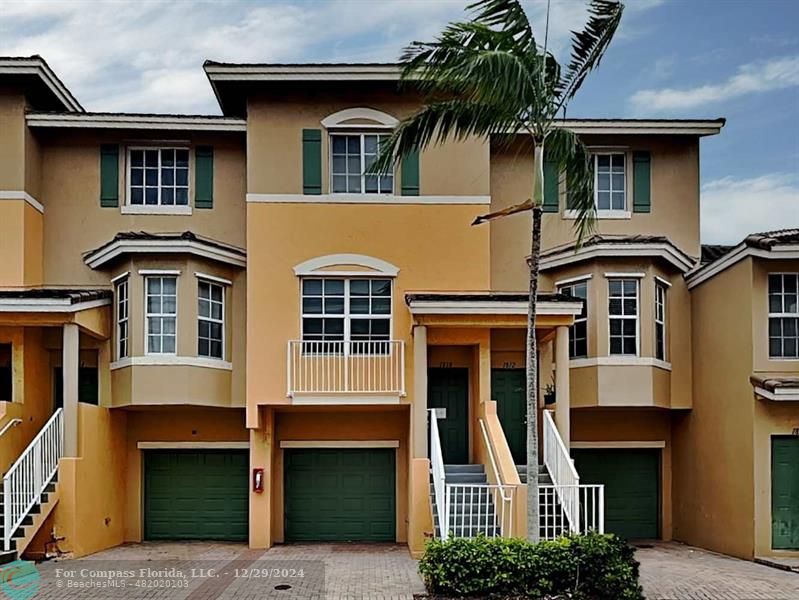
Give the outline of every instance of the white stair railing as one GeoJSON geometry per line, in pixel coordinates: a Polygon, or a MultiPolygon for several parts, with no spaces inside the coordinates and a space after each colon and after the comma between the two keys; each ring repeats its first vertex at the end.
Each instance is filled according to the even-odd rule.
{"type": "Polygon", "coordinates": [[[9,551],[14,533],[31,510],[38,502],[46,487],[57,471],[59,459],[63,456],[63,411],[59,408],[49,420],[3,477],[4,516],[3,547],[5,551],[9,551]]]}
{"type": "Polygon", "coordinates": [[[593,531],[604,534],[604,485],[588,485],[582,484],[570,486],[539,485],[541,539],[551,540],[573,532],[583,534],[593,531]],[[560,500],[564,496],[578,498],[579,511],[575,514],[574,523],[570,520],[560,500]]]}
{"type": "Polygon", "coordinates": [[[499,508],[496,512],[499,516],[500,532],[507,537],[511,537],[513,530],[513,525],[512,521],[513,513],[513,505],[514,491],[513,486],[506,485],[502,480],[496,461],[492,445],[488,435],[487,428],[483,419],[479,419],[483,441],[489,457],[489,461],[493,477],[496,485],[492,492],[494,495],[494,505],[499,508]],[[507,515],[507,523],[505,518],[507,515]]]}
{"type": "MultiPolygon", "coordinates": [[[[446,484],[446,522],[449,536],[469,538],[481,535],[488,537],[503,537],[503,524],[510,524],[512,520],[512,501],[516,486],[509,486],[490,484],[446,484]],[[507,502],[499,501],[505,496],[509,497],[507,502]],[[457,510],[453,509],[457,504],[457,510]]],[[[510,538],[510,529],[506,529],[507,535],[510,538]]]]}
{"type": "Polygon", "coordinates": [[[550,411],[544,409],[543,413],[544,455],[544,464],[548,470],[558,497],[567,518],[570,531],[575,534],[579,529],[579,520],[578,516],[580,507],[579,486],[579,477],[569,453],[556,427],[550,411]]]}
{"type": "Polygon", "coordinates": [[[448,532],[446,526],[449,522],[447,512],[448,505],[445,499],[445,469],[437,421],[438,420],[437,413],[435,409],[428,410],[429,418],[431,470],[434,487],[434,493],[437,510],[437,514],[439,534],[442,539],[448,538],[448,532]]]}

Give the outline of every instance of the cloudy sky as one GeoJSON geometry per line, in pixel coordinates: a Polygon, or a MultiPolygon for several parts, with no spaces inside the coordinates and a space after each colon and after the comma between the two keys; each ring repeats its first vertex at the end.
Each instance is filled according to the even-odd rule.
{"type": "MultiPolygon", "coordinates": [[[[799,225],[799,0],[628,0],[622,26],[599,71],[590,77],[569,112],[574,117],[727,117],[728,123],[720,136],[702,140],[702,234],[704,243],[734,243],[750,232],[799,225]]],[[[205,59],[236,62],[393,61],[408,41],[431,39],[447,21],[463,17],[464,0],[308,0],[171,2],[27,1],[3,0],[0,9],[0,55],[42,54],[86,108],[92,111],[219,113],[201,66],[205,59]]],[[[550,38],[559,56],[567,57],[570,30],[581,26],[586,16],[582,0],[552,0],[550,38]]],[[[545,0],[531,0],[525,4],[534,27],[542,34],[545,0]]]]}

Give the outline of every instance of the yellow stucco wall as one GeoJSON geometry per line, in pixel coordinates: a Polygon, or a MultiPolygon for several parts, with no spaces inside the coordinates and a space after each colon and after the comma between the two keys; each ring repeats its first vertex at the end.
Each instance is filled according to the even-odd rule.
{"type": "Polygon", "coordinates": [[[250,203],[248,207],[248,258],[250,275],[248,283],[248,306],[258,308],[249,312],[247,355],[247,399],[251,408],[258,404],[286,403],[286,341],[300,338],[300,284],[292,268],[311,258],[340,253],[362,254],[387,261],[400,268],[393,287],[392,337],[406,342],[406,389],[411,402],[412,388],[411,316],[405,305],[404,294],[411,290],[458,290],[485,289],[488,284],[488,230],[469,226],[481,206],[403,205],[260,204],[250,203]]]}
{"type": "Polygon", "coordinates": [[[674,449],[675,539],[744,558],[752,558],[754,549],[754,452],[753,415],[755,402],[749,380],[753,363],[751,334],[753,325],[752,296],[748,292],[752,284],[752,263],[746,259],[692,290],[694,400],[693,411],[679,415],[674,422],[674,449]]]}
{"type": "MultiPolygon", "coordinates": [[[[633,213],[629,219],[599,219],[595,231],[602,234],[637,234],[664,235],[690,256],[699,257],[699,144],[697,138],[654,136],[584,136],[584,141],[591,147],[613,146],[613,151],[628,153],[627,174],[628,204],[631,208],[632,194],[631,157],[634,150],[648,150],[651,154],[651,213],[633,213]]],[[[524,258],[530,254],[530,214],[520,214],[491,222],[492,288],[502,290],[526,289],[528,274],[524,258]]],[[[498,210],[530,198],[533,172],[531,144],[518,143],[507,146],[491,144],[491,210],[498,210]]],[[[574,237],[574,221],[563,217],[561,213],[544,213],[542,232],[542,248],[546,249],[572,241],[574,237]]],[[[565,206],[565,185],[561,191],[560,207],[562,212],[565,206]]]]}

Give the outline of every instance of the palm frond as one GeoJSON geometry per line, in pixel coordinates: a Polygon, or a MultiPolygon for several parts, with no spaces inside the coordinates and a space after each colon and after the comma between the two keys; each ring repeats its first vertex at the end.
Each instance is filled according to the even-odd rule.
{"type": "Polygon", "coordinates": [[[547,159],[557,164],[559,172],[565,173],[567,194],[567,208],[575,213],[576,217],[574,223],[578,246],[594,230],[596,222],[596,211],[594,201],[594,175],[590,151],[585,145],[577,134],[565,128],[557,127],[552,129],[545,139],[545,152],[547,159]]]}
{"type": "Polygon", "coordinates": [[[621,20],[624,6],[621,2],[614,0],[591,0],[588,10],[589,18],[583,31],[572,31],[572,46],[571,59],[562,82],[559,97],[553,115],[557,113],[559,109],[570,101],[579,89],[589,72],[598,66],[614,35],[621,20]]]}
{"type": "Polygon", "coordinates": [[[504,209],[483,215],[479,215],[473,220],[472,225],[477,225],[500,218],[523,212],[531,211],[534,206],[532,199],[527,199],[524,202],[512,205],[504,209]]]}
{"type": "Polygon", "coordinates": [[[510,130],[513,131],[525,125],[519,119],[517,112],[491,103],[473,101],[465,99],[454,98],[426,104],[414,114],[400,122],[387,141],[381,144],[380,154],[369,170],[370,173],[384,173],[389,171],[401,158],[409,153],[432,144],[439,144],[448,139],[463,140],[473,136],[486,139],[493,134],[503,134],[510,130]]]}
{"type": "Polygon", "coordinates": [[[519,0],[481,0],[468,6],[468,10],[474,11],[474,21],[485,24],[491,27],[499,27],[503,31],[513,36],[520,46],[526,48],[535,47],[536,43],[529,20],[519,0]]]}

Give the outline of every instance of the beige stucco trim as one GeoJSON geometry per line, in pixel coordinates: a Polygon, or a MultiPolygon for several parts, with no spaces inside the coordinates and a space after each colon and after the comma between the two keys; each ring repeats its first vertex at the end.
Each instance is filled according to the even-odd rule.
{"type": "Polygon", "coordinates": [[[302,262],[293,267],[294,275],[301,276],[318,275],[322,276],[359,275],[379,275],[395,277],[399,274],[399,267],[378,258],[360,254],[331,254],[313,258],[302,262]],[[365,272],[339,272],[321,271],[323,269],[342,265],[363,267],[371,271],[365,272]]]}
{"type": "Polygon", "coordinates": [[[490,205],[491,201],[490,196],[482,195],[459,195],[447,196],[437,195],[405,196],[390,194],[346,194],[342,193],[310,195],[302,194],[274,194],[248,193],[245,200],[249,203],[267,203],[290,204],[300,203],[321,204],[399,204],[404,205],[433,204],[490,205]]]}
{"type": "Polygon", "coordinates": [[[177,276],[181,275],[181,270],[177,269],[139,269],[137,274],[147,276],[154,275],[161,276],[159,275],[177,276]]]}
{"type": "Polygon", "coordinates": [[[683,256],[668,244],[610,244],[600,243],[575,250],[569,249],[543,257],[541,261],[541,271],[591,259],[611,257],[623,257],[640,259],[642,257],[661,257],[683,272],[688,272],[695,264],[683,256]]]}
{"type": "Polygon", "coordinates": [[[240,267],[246,266],[246,258],[236,253],[212,246],[188,240],[118,240],[104,248],[85,261],[88,266],[95,269],[124,254],[190,254],[210,259],[240,267]]]}
{"type": "Polygon", "coordinates": [[[572,441],[570,445],[571,449],[612,449],[639,448],[644,449],[653,448],[660,449],[665,448],[666,444],[665,440],[658,440],[654,441],[572,441]]]}
{"type": "Polygon", "coordinates": [[[11,190],[9,191],[0,191],[0,200],[23,200],[39,212],[44,213],[44,206],[27,192],[19,190],[11,190]]]}
{"type": "Polygon", "coordinates": [[[768,259],[799,259],[799,245],[795,244],[780,245],[769,250],[757,249],[741,244],[718,260],[708,265],[702,265],[686,274],[686,279],[689,290],[713,277],[738,262],[748,257],[756,257],[768,259]]]}
{"type": "Polygon", "coordinates": [[[119,281],[126,278],[130,276],[130,271],[125,271],[111,278],[110,283],[114,284],[119,281]]]}
{"type": "Polygon", "coordinates": [[[235,132],[246,132],[247,128],[246,120],[237,118],[210,116],[203,117],[181,116],[163,116],[124,114],[43,114],[34,113],[26,115],[26,121],[29,127],[89,128],[100,129],[130,129],[194,131],[235,132]]]}
{"type": "MultiPolygon", "coordinates": [[[[475,315],[479,314],[492,315],[526,315],[528,311],[528,302],[507,301],[503,302],[481,301],[441,301],[417,300],[409,303],[410,314],[419,315],[431,314],[440,315],[475,315]]],[[[539,302],[536,306],[536,314],[541,315],[579,315],[582,310],[582,302],[539,302]]]]}
{"type": "Polygon", "coordinates": [[[199,279],[217,283],[228,286],[232,285],[232,281],[228,279],[204,273],[200,272],[195,272],[194,275],[199,279]]]}
{"type": "Polygon", "coordinates": [[[161,206],[147,205],[141,205],[123,204],[120,208],[121,214],[143,215],[186,216],[192,215],[193,209],[191,205],[165,205],[161,206]]]}
{"type": "Polygon", "coordinates": [[[111,370],[134,366],[191,366],[231,371],[233,367],[231,362],[222,360],[199,357],[181,356],[161,354],[154,354],[146,356],[137,356],[124,358],[110,363],[111,370]]]}
{"type": "Polygon", "coordinates": [[[785,390],[779,390],[772,392],[760,387],[755,387],[754,390],[756,395],[764,399],[774,401],[799,401],[799,390],[795,389],[785,390]]]}
{"type": "Polygon", "coordinates": [[[617,272],[607,272],[603,273],[605,278],[636,278],[641,279],[645,277],[647,273],[641,272],[632,272],[621,271],[617,272]]]}
{"type": "Polygon", "coordinates": [[[659,283],[669,288],[673,287],[672,286],[672,283],[662,277],[656,276],[653,278],[659,283]]]}
{"type": "MultiPolygon", "coordinates": [[[[628,220],[632,218],[632,212],[628,210],[596,210],[595,215],[597,220],[609,219],[622,220],[628,220]]],[[[579,211],[567,209],[563,211],[562,218],[566,220],[576,220],[581,216],[579,211]]]]}
{"type": "Polygon", "coordinates": [[[570,368],[577,368],[599,366],[648,366],[655,367],[670,371],[672,370],[672,366],[670,362],[660,360],[655,358],[647,357],[621,356],[605,356],[603,357],[598,357],[574,359],[569,360],[570,368]]]}
{"type": "Polygon", "coordinates": [[[399,124],[399,120],[392,116],[382,111],[366,107],[354,107],[341,110],[331,114],[321,120],[321,125],[327,129],[334,128],[393,128],[399,124]],[[374,125],[360,123],[354,124],[346,122],[356,119],[374,121],[374,125]]]}
{"type": "Polygon", "coordinates": [[[280,442],[280,448],[399,448],[399,440],[284,440],[280,442]]]}
{"type": "Polygon", "coordinates": [[[249,449],[250,445],[249,441],[194,441],[174,442],[152,441],[138,441],[136,447],[140,450],[163,449],[249,449]]]}
{"type": "Polygon", "coordinates": [[[571,277],[564,279],[555,281],[554,285],[556,289],[557,288],[570,284],[587,281],[593,278],[593,274],[589,273],[587,274],[571,277]]]}
{"type": "Polygon", "coordinates": [[[100,299],[72,304],[69,299],[23,299],[5,298],[0,300],[0,313],[5,312],[34,313],[70,313],[110,305],[112,299],[100,299]]]}

